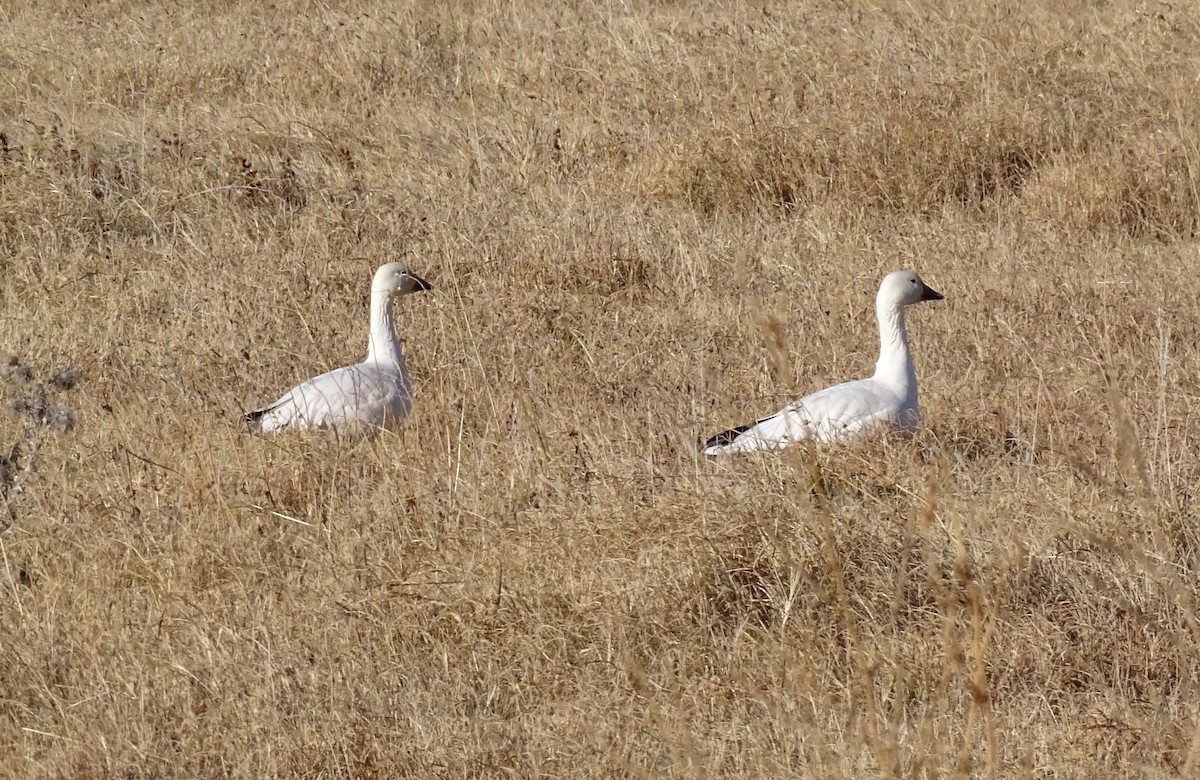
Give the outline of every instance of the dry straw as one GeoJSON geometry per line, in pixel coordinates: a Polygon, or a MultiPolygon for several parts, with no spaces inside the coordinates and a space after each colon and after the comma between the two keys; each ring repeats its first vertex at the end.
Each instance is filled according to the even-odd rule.
{"type": "Polygon", "coordinates": [[[30,369],[4,380],[0,440],[0,774],[15,777],[1189,777],[1199,764],[1196,482],[1197,260],[1200,16],[1189,4],[985,3],[422,3],[70,3],[15,0],[0,12],[0,347],[30,369]],[[869,302],[884,272],[915,267],[947,300],[911,323],[926,425],[914,441],[712,462],[695,451],[705,432],[871,368],[877,343],[869,302]],[[362,443],[319,434],[250,437],[237,422],[262,392],[359,356],[367,303],[361,281],[384,260],[402,260],[431,280],[437,293],[404,313],[415,410],[401,431],[362,443]],[[48,379],[60,364],[78,373],[73,389],[48,379]]]}

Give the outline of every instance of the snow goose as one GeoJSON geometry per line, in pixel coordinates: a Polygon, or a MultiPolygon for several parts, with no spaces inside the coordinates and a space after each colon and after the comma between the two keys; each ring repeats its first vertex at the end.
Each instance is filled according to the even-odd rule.
{"type": "Polygon", "coordinates": [[[703,452],[708,455],[782,448],[795,440],[808,439],[821,443],[845,441],[873,429],[889,428],[911,436],[919,423],[918,388],[904,321],[904,307],[923,301],[940,300],[944,297],[931,288],[913,271],[895,271],[884,277],[876,297],[876,311],[880,332],[880,353],[873,377],[843,383],[817,392],[788,405],[774,415],[713,436],[704,444],[703,452]]]}
{"type": "Polygon", "coordinates": [[[355,365],[338,368],[308,380],[290,389],[272,404],[248,413],[245,418],[252,428],[265,432],[287,428],[304,429],[329,427],[339,432],[356,433],[394,427],[409,413],[411,405],[411,387],[400,342],[396,339],[392,307],[393,297],[432,289],[431,285],[399,263],[386,263],[374,273],[371,290],[369,347],[366,360],[355,365]]]}

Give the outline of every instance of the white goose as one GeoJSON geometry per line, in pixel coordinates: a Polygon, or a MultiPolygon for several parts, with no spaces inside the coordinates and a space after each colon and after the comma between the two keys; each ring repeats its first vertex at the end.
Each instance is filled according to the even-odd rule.
{"type": "Polygon", "coordinates": [[[369,347],[367,359],[359,364],[339,368],[310,379],[290,389],[272,404],[248,413],[245,418],[252,428],[265,432],[286,428],[305,429],[329,427],[344,433],[369,433],[382,428],[392,428],[408,415],[411,407],[411,387],[401,346],[395,335],[392,301],[395,296],[433,289],[431,285],[399,263],[386,263],[374,273],[371,290],[369,347]]]}
{"type": "Polygon", "coordinates": [[[922,301],[941,300],[943,296],[925,284],[914,271],[895,271],[884,277],[876,297],[876,310],[880,331],[880,354],[873,377],[843,383],[814,393],[788,405],[773,416],[713,436],[704,444],[703,452],[708,455],[782,448],[796,440],[809,439],[821,443],[845,441],[868,431],[888,428],[910,436],[919,424],[918,389],[904,321],[903,308],[922,301]]]}

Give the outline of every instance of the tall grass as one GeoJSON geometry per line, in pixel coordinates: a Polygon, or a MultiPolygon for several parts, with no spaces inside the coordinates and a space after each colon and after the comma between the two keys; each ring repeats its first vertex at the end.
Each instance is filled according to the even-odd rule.
{"type": "Polygon", "coordinates": [[[1193,4],[967,3],[799,4],[318,3],[189,5],[118,0],[101,6],[19,1],[0,10],[0,328],[5,414],[0,420],[0,773],[15,777],[999,777],[1192,776],[1200,762],[1198,589],[1194,377],[1200,373],[1196,308],[1198,10],[1193,4]],[[916,440],[710,461],[695,450],[702,438],[827,384],[869,373],[878,347],[871,302],[883,273],[912,266],[947,298],[910,316],[926,423],[916,440]],[[301,377],[362,358],[371,271],[402,258],[437,289],[404,301],[399,317],[417,387],[414,414],[401,431],[361,443],[319,434],[255,437],[240,428],[240,415],[301,377]]]}

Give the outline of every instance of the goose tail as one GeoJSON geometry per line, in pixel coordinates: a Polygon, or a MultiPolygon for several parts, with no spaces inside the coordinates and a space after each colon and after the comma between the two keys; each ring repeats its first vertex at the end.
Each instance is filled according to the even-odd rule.
{"type": "Polygon", "coordinates": [[[266,407],[251,411],[243,415],[243,421],[249,430],[253,432],[261,432],[263,428],[263,418],[274,407],[266,407]]]}
{"type": "Polygon", "coordinates": [[[740,435],[752,428],[755,424],[745,424],[717,434],[709,438],[701,447],[703,454],[711,456],[725,454],[735,450],[733,446],[740,435]]]}

